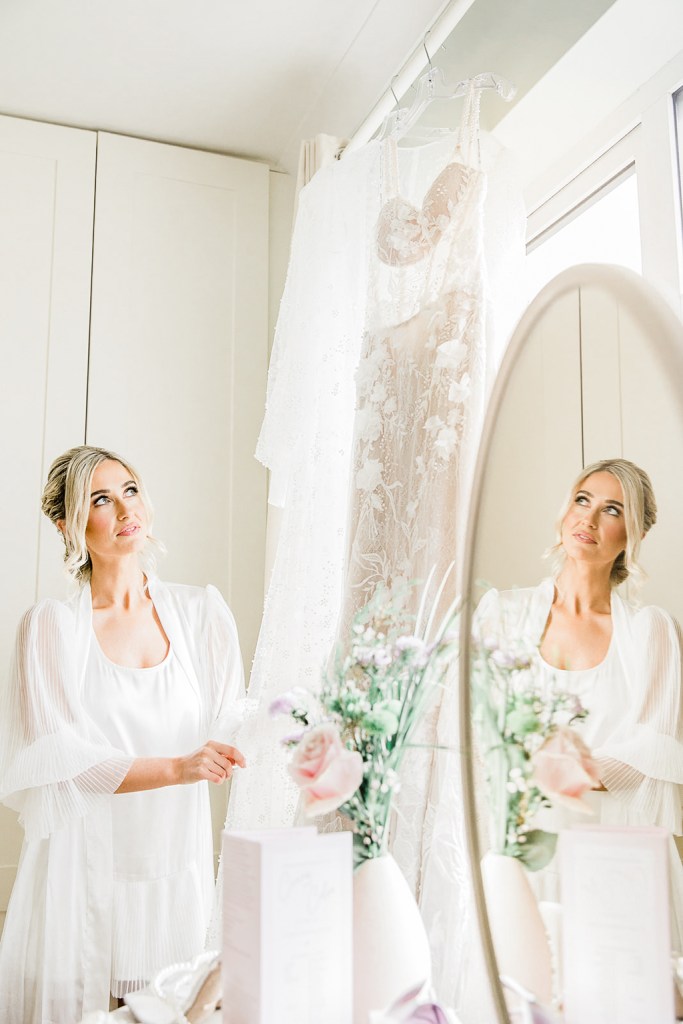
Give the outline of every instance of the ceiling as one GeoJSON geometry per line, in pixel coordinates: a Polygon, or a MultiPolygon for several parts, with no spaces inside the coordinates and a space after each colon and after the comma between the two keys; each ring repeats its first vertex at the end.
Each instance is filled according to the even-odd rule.
{"type": "MultiPolygon", "coordinates": [[[[421,47],[425,31],[448,4],[441,0],[192,0],[59,0],[0,0],[0,113],[120,133],[250,157],[287,171],[295,170],[300,139],[322,132],[351,136],[389,86],[393,77],[421,47]]],[[[479,70],[494,70],[516,82],[519,99],[612,3],[608,0],[469,0],[454,0],[466,12],[434,61],[456,80],[479,70]]],[[[483,117],[495,123],[500,104],[483,117]]]]}

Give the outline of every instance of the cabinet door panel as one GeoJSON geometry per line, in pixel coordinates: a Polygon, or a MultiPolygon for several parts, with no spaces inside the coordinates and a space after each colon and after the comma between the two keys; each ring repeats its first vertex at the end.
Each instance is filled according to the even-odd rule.
{"type": "MultiPolygon", "coordinates": [[[[2,583],[0,590],[0,657],[3,673],[7,671],[19,616],[41,596],[63,596],[67,587],[62,568],[62,547],[55,529],[40,513],[40,495],[50,461],[61,451],[84,440],[96,137],[93,133],[0,116],[0,430],[2,438],[2,472],[0,476],[0,523],[4,537],[2,583]]],[[[21,835],[12,814],[0,808],[0,911],[4,910],[13,879],[21,835]]]]}
{"type": "Polygon", "coordinates": [[[267,353],[267,243],[268,171],[265,166],[231,158],[105,134],[99,135],[87,428],[87,442],[118,450],[142,471],[157,511],[154,532],[167,544],[168,554],[159,568],[165,578],[199,584],[213,582],[223,591],[237,617],[247,662],[254,647],[262,609],[263,554],[265,530],[265,473],[252,457],[263,411],[267,353]]]}
{"type": "Polygon", "coordinates": [[[501,588],[532,585],[550,571],[542,557],[545,550],[554,543],[554,523],[572,473],[581,470],[581,398],[578,293],[574,292],[564,296],[545,311],[531,332],[510,376],[489,452],[478,528],[476,577],[483,583],[501,588]]]}
{"type": "Polygon", "coordinates": [[[584,426],[587,463],[606,458],[624,457],[643,467],[651,478],[658,506],[658,520],[656,526],[644,541],[639,559],[649,578],[636,597],[641,603],[662,605],[679,620],[683,620],[683,602],[679,582],[683,573],[683,547],[680,542],[679,511],[683,504],[683,477],[676,466],[675,455],[683,430],[680,396],[682,382],[672,377],[667,367],[653,356],[646,326],[635,319],[623,302],[601,289],[584,287],[581,294],[581,312],[584,426]]]}

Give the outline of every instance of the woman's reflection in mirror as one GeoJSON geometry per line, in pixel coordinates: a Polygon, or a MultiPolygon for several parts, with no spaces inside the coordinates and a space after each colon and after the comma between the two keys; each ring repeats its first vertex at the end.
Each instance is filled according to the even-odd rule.
{"type": "MultiPolygon", "coordinates": [[[[658,517],[652,485],[646,472],[626,459],[609,459],[587,466],[574,483],[558,518],[556,543],[549,552],[554,575],[532,588],[486,592],[475,614],[475,629],[510,637],[525,637],[535,644],[535,670],[543,686],[575,693],[589,714],[578,726],[599,767],[600,783],[587,798],[599,823],[625,825],[660,825],[675,836],[681,834],[681,785],[683,781],[683,711],[681,697],[681,641],[679,625],[660,607],[639,605],[632,596],[646,576],[638,562],[641,543],[658,517]],[[621,594],[621,586],[629,581],[630,600],[621,594]]],[[[673,946],[679,949],[683,930],[683,868],[672,840],[673,946]]],[[[546,869],[530,876],[539,898],[554,901],[560,899],[557,856],[546,869]]],[[[580,816],[562,807],[544,808],[536,817],[535,826],[555,832],[574,823],[580,816]]]]}

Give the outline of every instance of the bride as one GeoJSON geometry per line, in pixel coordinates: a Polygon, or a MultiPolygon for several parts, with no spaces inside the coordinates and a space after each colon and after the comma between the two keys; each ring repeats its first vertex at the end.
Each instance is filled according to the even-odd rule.
{"type": "Polygon", "coordinates": [[[221,783],[246,761],[230,742],[237,723],[243,676],[235,622],[216,588],[162,584],[150,570],[151,508],[140,477],[127,460],[104,449],[82,446],[66,452],[52,464],[43,496],[43,510],[64,536],[66,568],[80,589],[70,601],[42,600],[25,614],[19,626],[13,670],[0,698],[0,799],[19,813],[25,837],[0,949],[0,986],[3,1024],[72,1024],[89,1011],[109,1009],[110,993],[118,998],[145,985],[164,964],[188,959],[202,951],[213,903],[214,873],[208,782],[221,783]]]}
{"type": "MultiPolygon", "coordinates": [[[[657,511],[651,483],[645,471],[624,459],[612,459],[589,465],[574,483],[557,522],[557,542],[550,552],[555,562],[555,575],[534,588],[486,593],[477,610],[475,628],[483,635],[526,636],[535,644],[536,671],[545,685],[576,694],[589,713],[579,727],[600,769],[600,785],[588,798],[600,823],[626,825],[660,825],[673,835],[681,835],[681,785],[683,781],[683,710],[681,682],[681,638],[679,626],[665,610],[654,606],[640,606],[625,599],[616,588],[628,579],[637,584],[644,575],[637,561],[642,540],[656,521],[657,511]]],[[[671,841],[672,939],[678,949],[683,931],[683,866],[671,841]]],[[[549,867],[530,876],[541,899],[558,900],[559,880],[554,862],[549,867]]],[[[579,817],[555,807],[538,813],[535,826],[557,832],[579,817]]]]}

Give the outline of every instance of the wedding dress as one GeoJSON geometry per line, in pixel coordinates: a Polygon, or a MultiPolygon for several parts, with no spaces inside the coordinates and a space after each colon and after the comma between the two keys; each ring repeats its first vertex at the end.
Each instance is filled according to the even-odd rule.
{"type": "MultiPolygon", "coordinates": [[[[382,145],[383,204],[377,221],[376,248],[371,260],[367,327],[358,370],[351,510],[341,638],[348,635],[351,619],[379,584],[389,591],[405,591],[409,584],[431,580],[430,604],[452,561],[456,561],[436,613],[440,617],[459,591],[460,566],[473,468],[483,416],[486,379],[486,275],[484,241],[484,208],[487,180],[481,168],[479,133],[479,90],[472,85],[466,96],[460,134],[449,161],[426,190],[419,206],[405,191],[399,175],[397,144],[390,136],[382,145]]],[[[484,997],[463,990],[476,929],[463,819],[457,754],[458,686],[457,666],[445,681],[442,693],[421,725],[402,764],[400,791],[395,795],[390,848],[419,901],[432,947],[436,990],[442,1000],[466,1011],[468,1002],[481,1011],[484,997]]],[[[423,588],[418,585],[408,594],[408,607],[416,614],[423,588]]]]}
{"type": "Polygon", "coordinates": [[[440,582],[449,563],[459,554],[458,540],[463,531],[471,466],[474,458],[483,409],[486,351],[483,240],[483,207],[487,180],[479,168],[477,112],[479,91],[469,91],[460,135],[451,159],[429,187],[419,208],[401,191],[396,140],[385,139],[382,152],[382,204],[377,222],[376,249],[371,260],[367,328],[356,378],[357,392],[348,565],[345,584],[345,614],[340,635],[345,636],[353,613],[365,604],[377,585],[402,589],[412,580],[426,580],[432,570],[440,582]]]}
{"type": "MultiPolygon", "coordinates": [[[[271,471],[270,503],[283,507],[281,530],[249,687],[261,708],[243,741],[250,768],[233,785],[227,822],[231,827],[254,828],[293,824],[299,795],[287,772],[281,723],[269,719],[268,706],[277,695],[298,684],[318,692],[323,669],[347,620],[377,579],[399,582],[422,574],[432,558],[440,567],[453,559],[465,513],[463,501],[486,389],[520,307],[525,213],[510,156],[490,137],[477,136],[477,94],[470,96],[458,152],[452,135],[416,148],[397,147],[392,139],[372,142],[318,172],[301,193],[269,374],[267,407],[256,455],[271,471]],[[374,547],[377,536],[387,537],[394,528],[396,553],[374,547]],[[407,464],[413,496],[401,485],[407,464]],[[431,505],[436,516],[433,529],[426,513],[431,505]],[[393,441],[382,447],[382,426],[393,441]]],[[[423,819],[428,817],[427,835],[448,836],[449,847],[438,845],[424,892],[445,942],[453,940],[461,920],[443,897],[454,886],[453,869],[466,870],[462,835],[453,838],[452,811],[438,806],[443,790],[459,772],[457,752],[420,759],[421,795],[409,836],[396,833],[397,852],[403,868],[415,878],[431,840],[422,842],[423,819]],[[426,808],[424,793],[427,784],[438,787],[426,808]]],[[[446,987],[443,999],[454,1003],[452,945],[434,949],[446,987]]],[[[446,716],[438,727],[444,744],[454,747],[458,719],[446,716]]]]}

